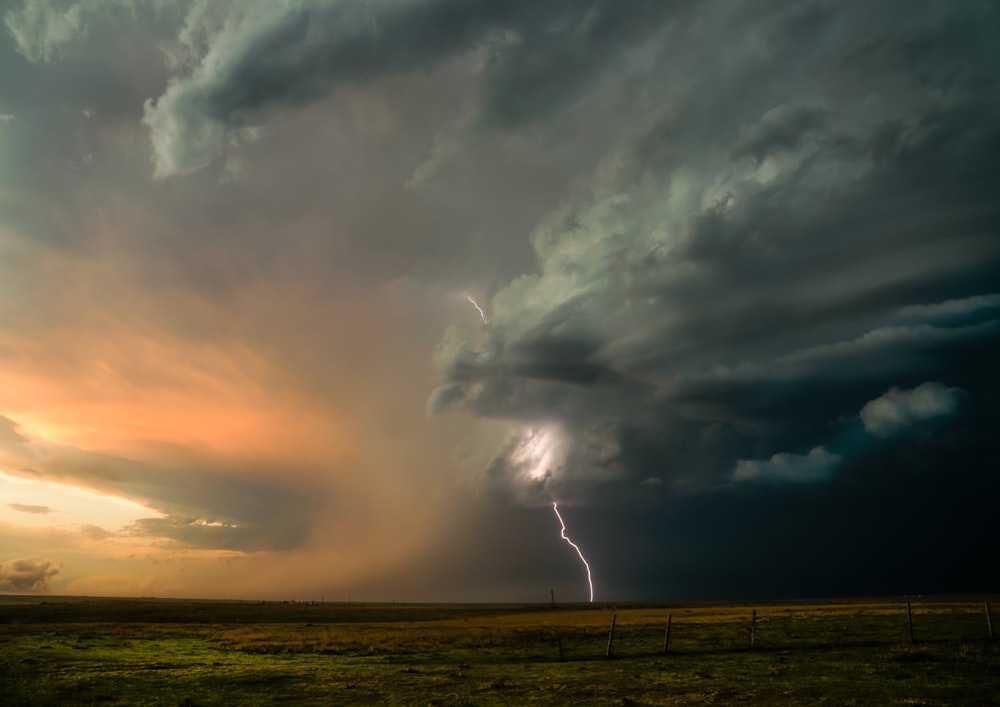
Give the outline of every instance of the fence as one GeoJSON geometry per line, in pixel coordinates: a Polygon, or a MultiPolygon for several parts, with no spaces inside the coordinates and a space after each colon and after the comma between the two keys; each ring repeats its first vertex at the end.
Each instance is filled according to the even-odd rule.
{"type": "Polygon", "coordinates": [[[628,612],[609,613],[605,628],[570,626],[551,629],[553,656],[566,660],[637,655],[740,651],[757,650],[761,651],[806,648],[828,648],[949,642],[993,641],[991,603],[947,602],[921,603],[912,601],[889,604],[746,608],[745,612],[729,609],[714,615],[710,610],[676,609],[664,611],[661,624],[649,621],[648,614],[640,620],[629,621],[628,612]]]}

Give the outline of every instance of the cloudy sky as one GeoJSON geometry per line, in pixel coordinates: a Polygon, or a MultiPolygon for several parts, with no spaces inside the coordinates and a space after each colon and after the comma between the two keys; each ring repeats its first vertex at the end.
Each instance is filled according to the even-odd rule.
{"type": "Polygon", "coordinates": [[[1000,9],[995,2],[553,0],[0,0],[0,591],[242,598],[510,601],[586,600],[584,566],[560,536],[553,501],[591,564],[597,600],[704,599],[997,591],[995,510],[1000,488],[1000,374],[1000,9]]]}

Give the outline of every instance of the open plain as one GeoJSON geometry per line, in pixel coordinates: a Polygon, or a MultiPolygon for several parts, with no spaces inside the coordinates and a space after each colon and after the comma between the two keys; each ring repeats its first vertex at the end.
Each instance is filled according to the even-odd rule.
{"type": "Polygon", "coordinates": [[[985,597],[911,599],[913,641],[905,599],[718,605],[392,605],[34,597],[0,597],[0,691],[5,705],[84,704],[174,705],[271,704],[706,704],[991,704],[1000,699],[1000,648],[989,636],[985,597]]]}

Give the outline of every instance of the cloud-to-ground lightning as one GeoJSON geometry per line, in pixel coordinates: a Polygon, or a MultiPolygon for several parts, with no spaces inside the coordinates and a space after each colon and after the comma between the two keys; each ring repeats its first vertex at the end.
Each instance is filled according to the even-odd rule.
{"type": "MultiPolygon", "coordinates": [[[[521,429],[516,445],[511,454],[511,461],[521,475],[521,479],[531,487],[540,490],[554,474],[558,473],[559,461],[562,457],[565,442],[556,427],[552,425],[521,429]]],[[[558,502],[550,496],[553,510],[561,526],[560,537],[575,550],[586,571],[590,602],[593,602],[594,592],[591,568],[580,547],[568,537],[566,525],[558,507],[558,502]]]]}
{"type": "Polygon", "coordinates": [[[484,311],[472,296],[467,293],[465,296],[468,302],[472,304],[478,312],[484,324],[488,323],[488,321],[484,311]]]}
{"type": "Polygon", "coordinates": [[[566,534],[566,525],[558,509],[557,502],[553,501],[552,506],[555,514],[558,519],[561,526],[560,536],[565,541],[575,550],[586,570],[587,578],[589,589],[589,601],[593,603],[594,595],[594,591],[590,565],[585,558],[579,546],[572,541],[566,534]]]}

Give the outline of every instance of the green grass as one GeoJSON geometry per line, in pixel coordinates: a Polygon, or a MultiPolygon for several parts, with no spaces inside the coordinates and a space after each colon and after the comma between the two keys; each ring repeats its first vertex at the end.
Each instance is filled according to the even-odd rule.
{"type": "Polygon", "coordinates": [[[1000,700],[1000,642],[988,642],[982,600],[922,600],[914,605],[915,644],[909,644],[905,603],[882,601],[743,606],[582,607],[490,606],[297,605],[145,600],[70,600],[0,597],[0,702],[5,705],[84,704],[172,705],[359,704],[734,704],[992,704],[1000,700]],[[604,658],[612,613],[617,615],[613,659],[604,658]],[[666,614],[672,614],[670,653],[662,654],[666,614]],[[748,648],[751,609],[756,608],[755,650],[748,648]]]}

